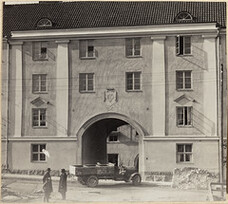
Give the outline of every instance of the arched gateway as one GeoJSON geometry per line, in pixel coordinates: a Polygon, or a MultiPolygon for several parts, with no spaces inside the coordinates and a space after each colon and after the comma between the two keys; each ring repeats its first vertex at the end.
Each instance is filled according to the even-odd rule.
{"type": "Polygon", "coordinates": [[[107,163],[107,136],[114,130],[118,127],[127,124],[133,127],[137,132],[139,136],[139,170],[142,174],[144,168],[143,155],[144,154],[143,141],[144,136],[148,135],[144,128],[138,123],[130,118],[124,115],[117,113],[110,112],[108,113],[103,113],[95,116],[86,121],[81,127],[78,132],[77,135],[78,140],[77,145],[78,145],[77,150],[77,163],[86,164],[94,164],[98,162],[103,163],[107,163]]]}

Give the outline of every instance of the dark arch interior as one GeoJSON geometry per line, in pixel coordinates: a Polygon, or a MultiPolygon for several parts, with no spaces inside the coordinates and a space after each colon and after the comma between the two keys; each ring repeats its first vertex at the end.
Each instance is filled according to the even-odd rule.
{"type": "Polygon", "coordinates": [[[128,124],[124,121],[119,119],[110,118],[108,119],[103,119],[91,125],[84,133],[82,137],[82,163],[85,164],[96,164],[97,162],[102,163],[102,164],[107,163],[107,138],[108,136],[111,132],[116,130],[120,126],[128,124]]]}

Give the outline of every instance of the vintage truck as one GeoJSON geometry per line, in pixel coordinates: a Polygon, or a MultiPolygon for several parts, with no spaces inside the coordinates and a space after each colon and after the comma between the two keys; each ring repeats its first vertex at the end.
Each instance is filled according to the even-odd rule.
{"type": "Polygon", "coordinates": [[[139,185],[141,182],[141,177],[140,175],[135,167],[115,166],[112,164],[96,164],[91,165],[74,165],[70,166],[69,171],[69,173],[74,175],[78,177],[78,180],[81,184],[86,185],[89,187],[96,187],[98,184],[99,179],[111,179],[116,181],[120,181],[131,182],[135,185],[139,185]]]}

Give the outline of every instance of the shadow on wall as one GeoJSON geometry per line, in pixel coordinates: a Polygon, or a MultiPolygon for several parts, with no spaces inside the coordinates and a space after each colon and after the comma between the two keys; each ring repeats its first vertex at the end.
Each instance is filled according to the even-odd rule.
{"type": "Polygon", "coordinates": [[[195,109],[193,111],[193,124],[195,128],[203,134],[206,135],[214,135],[215,133],[215,123],[206,117],[200,112],[195,109]]]}

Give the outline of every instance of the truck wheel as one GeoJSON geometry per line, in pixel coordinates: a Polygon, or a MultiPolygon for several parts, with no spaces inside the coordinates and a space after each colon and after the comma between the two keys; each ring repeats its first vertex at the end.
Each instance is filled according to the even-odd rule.
{"type": "Polygon", "coordinates": [[[139,185],[141,182],[141,176],[138,174],[137,174],[132,177],[132,181],[133,185],[139,185]]]}
{"type": "Polygon", "coordinates": [[[98,178],[95,176],[92,176],[88,177],[88,178],[86,183],[88,187],[96,187],[98,183],[98,178]]]}

